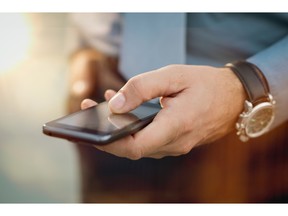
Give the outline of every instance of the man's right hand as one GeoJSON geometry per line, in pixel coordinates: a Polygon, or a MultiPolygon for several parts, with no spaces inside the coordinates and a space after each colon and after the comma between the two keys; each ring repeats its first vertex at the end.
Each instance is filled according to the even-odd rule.
{"type": "MultiPolygon", "coordinates": [[[[228,68],[218,68],[206,66],[180,65],[172,65],[153,71],[147,72],[132,78],[117,93],[111,90],[106,92],[105,97],[109,102],[110,109],[116,113],[126,113],[135,108],[144,102],[157,97],[161,97],[161,104],[163,108],[149,125],[140,131],[132,135],[128,136],[109,144],[95,147],[103,151],[122,157],[126,157],[132,159],[138,159],[144,157],[161,158],[167,156],[175,156],[188,153],[192,148],[198,145],[214,141],[224,136],[233,130],[238,117],[242,110],[245,97],[245,92],[241,83],[234,73],[228,68]]],[[[82,108],[95,104],[95,102],[89,101],[83,101],[82,108]]]]}

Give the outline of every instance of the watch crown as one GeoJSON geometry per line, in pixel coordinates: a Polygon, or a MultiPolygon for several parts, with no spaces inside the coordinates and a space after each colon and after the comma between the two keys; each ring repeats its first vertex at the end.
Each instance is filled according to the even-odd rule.
{"type": "Polygon", "coordinates": [[[243,114],[242,112],[239,116],[239,117],[244,118],[245,116],[244,112],[243,114]]]}
{"type": "Polygon", "coordinates": [[[237,122],[236,124],[236,128],[237,130],[241,129],[240,123],[237,122]]]}
{"type": "Polygon", "coordinates": [[[244,135],[240,135],[240,137],[239,137],[242,142],[247,142],[249,139],[249,137],[244,135]]]}
{"type": "Polygon", "coordinates": [[[250,113],[251,112],[253,108],[253,104],[250,102],[246,100],[245,99],[244,108],[244,109],[246,113],[250,113]]]}

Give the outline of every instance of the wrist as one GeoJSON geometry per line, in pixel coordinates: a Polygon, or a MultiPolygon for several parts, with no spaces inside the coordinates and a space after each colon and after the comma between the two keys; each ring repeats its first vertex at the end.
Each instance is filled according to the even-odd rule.
{"type": "Polygon", "coordinates": [[[230,86],[229,90],[228,90],[230,94],[228,106],[229,106],[230,113],[229,113],[231,121],[229,126],[229,130],[231,131],[235,129],[235,125],[239,117],[239,116],[243,110],[243,105],[246,99],[247,99],[247,95],[246,93],[243,85],[239,79],[232,70],[231,68],[225,67],[227,68],[223,68],[224,72],[228,78],[229,79],[227,79],[229,83],[226,84],[230,86]]]}
{"type": "Polygon", "coordinates": [[[237,61],[239,62],[230,63],[225,66],[229,67],[239,79],[243,85],[246,93],[247,98],[244,103],[244,110],[239,116],[238,122],[236,123],[237,135],[239,135],[240,140],[244,142],[249,140],[251,138],[255,138],[260,136],[269,131],[269,129],[272,124],[274,120],[274,108],[275,102],[271,94],[269,89],[269,85],[263,73],[257,66],[245,61],[237,61]]]}

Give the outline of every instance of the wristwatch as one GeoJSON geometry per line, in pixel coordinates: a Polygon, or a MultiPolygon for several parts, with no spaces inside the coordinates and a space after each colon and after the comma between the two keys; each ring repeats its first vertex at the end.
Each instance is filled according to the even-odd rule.
{"type": "Polygon", "coordinates": [[[237,76],[240,80],[243,85],[248,97],[244,103],[244,111],[240,114],[238,122],[236,124],[237,134],[242,142],[246,142],[251,138],[255,138],[260,136],[267,132],[274,120],[275,112],[274,114],[275,101],[272,96],[270,92],[268,83],[264,75],[259,68],[255,65],[245,61],[236,61],[238,62],[229,63],[225,65],[225,66],[230,68],[237,76]]]}

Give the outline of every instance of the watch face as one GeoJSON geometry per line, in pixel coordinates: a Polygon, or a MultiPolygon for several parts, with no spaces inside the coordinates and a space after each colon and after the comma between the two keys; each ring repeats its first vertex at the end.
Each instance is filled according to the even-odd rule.
{"type": "Polygon", "coordinates": [[[274,117],[274,111],[273,106],[269,103],[262,103],[254,108],[250,114],[248,120],[247,118],[246,133],[249,137],[257,137],[261,135],[267,131],[271,125],[273,121],[274,117]]]}

